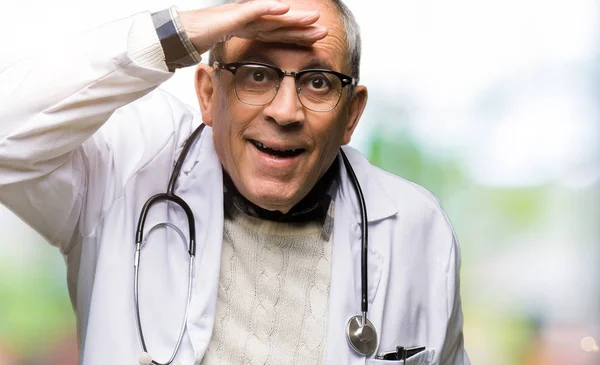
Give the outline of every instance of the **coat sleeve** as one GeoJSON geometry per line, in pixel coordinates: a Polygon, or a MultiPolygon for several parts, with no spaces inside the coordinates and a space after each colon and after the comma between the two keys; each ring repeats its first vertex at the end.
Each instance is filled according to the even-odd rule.
{"type": "Polygon", "coordinates": [[[449,314],[445,339],[443,346],[441,350],[440,361],[440,365],[470,365],[470,361],[464,348],[463,329],[463,318],[460,291],[460,274],[460,251],[458,242],[453,231],[452,238],[452,244],[448,263],[447,290],[448,310],[449,314]]]}
{"type": "Polygon", "coordinates": [[[150,40],[154,31],[149,14],[145,13],[102,26],[41,54],[17,62],[0,73],[0,201],[54,245],[66,253],[74,235],[78,230],[78,223],[88,186],[93,182],[95,190],[101,191],[106,181],[99,176],[94,176],[102,164],[111,164],[111,152],[97,131],[117,109],[142,97],[170,77],[171,73],[140,64],[132,54],[130,40],[132,31],[145,33],[150,40]]]}

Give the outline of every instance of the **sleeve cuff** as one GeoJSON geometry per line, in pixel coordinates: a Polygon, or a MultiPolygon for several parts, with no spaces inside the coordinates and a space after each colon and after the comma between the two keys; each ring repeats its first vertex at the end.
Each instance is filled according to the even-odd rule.
{"type": "Polygon", "coordinates": [[[137,63],[145,67],[165,71],[169,71],[165,59],[165,55],[151,17],[150,13],[143,13],[136,16],[129,31],[127,48],[129,56],[137,63]]]}
{"type": "Polygon", "coordinates": [[[177,11],[175,7],[172,7],[152,14],[152,20],[161,46],[164,53],[166,66],[172,73],[175,69],[195,65],[201,61],[201,57],[189,39],[180,21],[177,11]]]}

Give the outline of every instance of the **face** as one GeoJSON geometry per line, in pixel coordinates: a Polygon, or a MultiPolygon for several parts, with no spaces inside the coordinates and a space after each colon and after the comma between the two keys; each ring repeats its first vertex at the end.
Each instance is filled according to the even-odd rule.
{"type": "MultiPolygon", "coordinates": [[[[355,97],[348,99],[348,87],[344,87],[340,103],[330,112],[315,112],[305,108],[297,98],[294,77],[284,77],[275,98],[269,104],[257,106],[242,103],[235,94],[233,73],[224,70],[216,71],[204,64],[197,71],[196,85],[204,122],[212,127],[215,149],[222,165],[241,194],[256,205],[266,209],[287,212],[308,193],[333,162],[341,146],[348,143],[366,103],[367,93],[363,86],[355,87],[355,97]]],[[[309,68],[323,68],[348,74],[349,66],[346,53],[347,49],[343,27],[336,10],[319,2],[290,0],[293,9],[318,9],[320,13],[319,23],[328,27],[328,36],[309,47],[259,42],[235,38],[227,42],[222,63],[252,61],[271,64],[287,71],[298,71],[309,68]]]]}

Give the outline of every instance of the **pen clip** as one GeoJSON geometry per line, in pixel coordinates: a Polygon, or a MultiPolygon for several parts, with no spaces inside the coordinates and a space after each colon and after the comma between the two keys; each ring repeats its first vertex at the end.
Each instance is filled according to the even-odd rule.
{"type": "Polygon", "coordinates": [[[381,360],[401,360],[406,362],[406,360],[419,353],[425,350],[426,348],[425,346],[409,347],[397,346],[395,351],[390,351],[378,354],[375,358],[381,360]]]}

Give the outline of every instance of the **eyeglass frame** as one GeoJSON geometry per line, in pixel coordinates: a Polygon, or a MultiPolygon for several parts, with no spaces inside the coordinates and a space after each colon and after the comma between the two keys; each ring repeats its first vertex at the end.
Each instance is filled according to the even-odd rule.
{"type": "Polygon", "coordinates": [[[278,84],[275,87],[276,91],[271,99],[265,103],[257,104],[247,102],[242,100],[238,95],[236,85],[234,80],[234,89],[237,99],[241,102],[248,105],[259,106],[266,105],[274,100],[278,92],[284,77],[289,76],[293,77],[295,81],[295,87],[297,96],[302,106],[309,110],[316,112],[328,112],[336,108],[341,98],[342,93],[335,104],[330,110],[315,110],[310,108],[305,105],[300,98],[300,94],[301,88],[296,85],[302,75],[312,72],[323,72],[331,74],[339,78],[341,83],[342,92],[347,85],[354,87],[358,85],[358,79],[349,76],[339,72],[327,69],[306,69],[298,71],[286,71],[274,65],[258,62],[244,62],[222,63],[216,61],[212,64],[219,69],[230,71],[234,77],[236,72],[239,67],[249,65],[253,65],[265,67],[275,70],[279,76],[278,84]]]}

